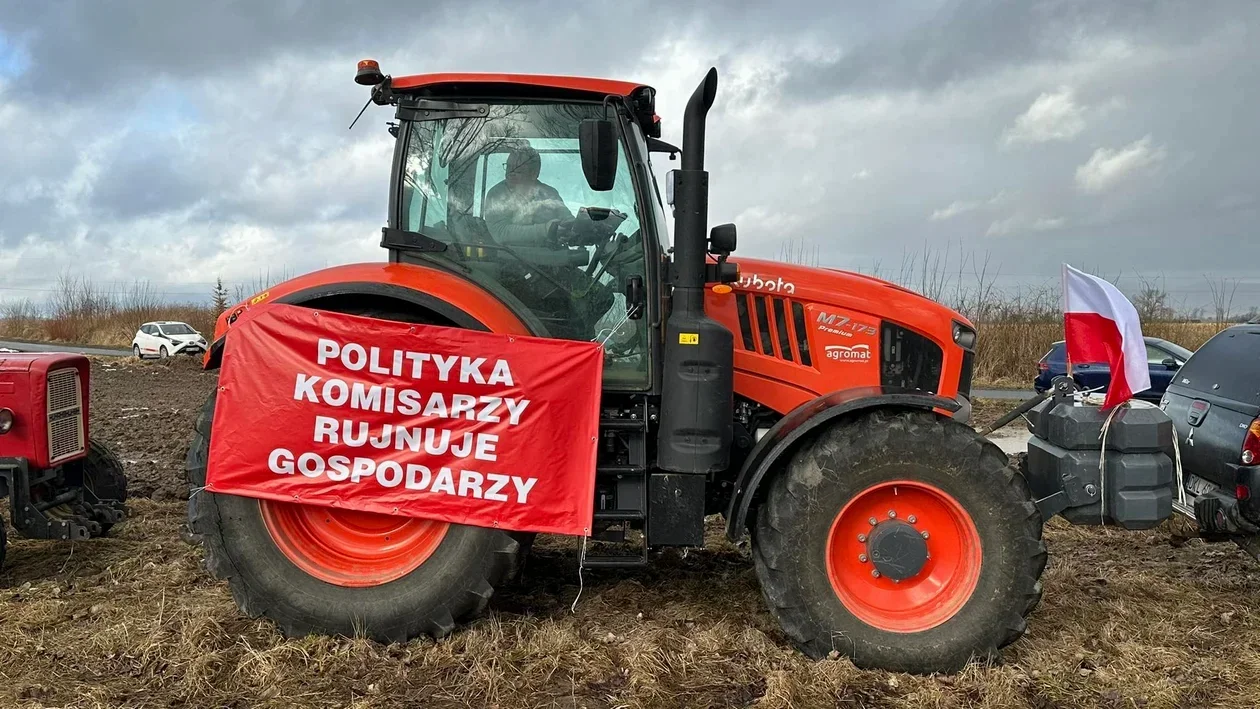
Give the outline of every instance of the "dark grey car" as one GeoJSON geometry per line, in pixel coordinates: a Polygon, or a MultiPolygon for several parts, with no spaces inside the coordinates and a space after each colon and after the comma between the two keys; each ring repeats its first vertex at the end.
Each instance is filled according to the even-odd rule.
{"type": "Polygon", "coordinates": [[[1248,324],[1231,327],[1217,334],[1195,352],[1180,369],[1168,387],[1160,405],[1173,421],[1178,441],[1186,489],[1193,496],[1195,516],[1204,534],[1241,535],[1253,536],[1260,533],[1260,325],[1248,324]]]}

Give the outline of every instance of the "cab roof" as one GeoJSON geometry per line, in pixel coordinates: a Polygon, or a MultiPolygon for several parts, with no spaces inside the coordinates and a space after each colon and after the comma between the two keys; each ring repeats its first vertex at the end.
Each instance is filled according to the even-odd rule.
{"type": "Polygon", "coordinates": [[[411,90],[444,86],[453,87],[459,85],[506,85],[524,89],[535,87],[542,89],[555,89],[595,95],[616,95],[628,97],[639,89],[651,88],[644,84],[633,82],[593,78],[549,75],[494,73],[433,73],[394,77],[391,81],[391,87],[396,90],[411,90]]]}

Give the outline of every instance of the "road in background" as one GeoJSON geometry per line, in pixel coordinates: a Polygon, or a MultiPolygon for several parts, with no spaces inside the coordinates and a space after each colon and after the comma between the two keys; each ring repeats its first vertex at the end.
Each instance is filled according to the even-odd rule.
{"type": "Polygon", "coordinates": [[[37,343],[0,340],[0,348],[6,348],[16,350],[20,352],[64,352],[96,356],[128,356],[132,354],[129,350],[49,343],[37,343]]]}
{"type": "Polygon", "coordinates": [[[972,389],[972,399],[984,398],[1006,400],[1017,400],[1022,401],[1037,396],[1032,390],[997,389],[972,389]]]}

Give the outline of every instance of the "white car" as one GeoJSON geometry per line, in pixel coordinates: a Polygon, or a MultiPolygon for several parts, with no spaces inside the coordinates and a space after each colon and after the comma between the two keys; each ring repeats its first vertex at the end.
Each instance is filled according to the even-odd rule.
{"type": "Polygon", "coordinates": [[[155,357],[164,359],[177,354],[196,355],[204,353],[208,343],[202,335],[186,323],[173,321],[156,321],[142,324],[133,339],[132,348],[134,356],[138,358],[155,357]]]}

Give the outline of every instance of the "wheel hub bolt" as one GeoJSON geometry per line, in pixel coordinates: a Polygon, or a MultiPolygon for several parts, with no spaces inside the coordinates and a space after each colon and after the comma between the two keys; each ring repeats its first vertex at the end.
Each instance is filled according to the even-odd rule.
{"type": "Polygon", "coordinates": [[[907,517],[907,521],[911,524],[915,524],[917,521],[917,519],[915,515],[911,515],[907,517]]]}
{"type": "Polygon", "coordinates": [[[925,539],[929,538],[929,534],[928,531],[924,530],[921,534],[924,539],[925,539]]]}
{"type": "Polygon", "coordinates": [[[866,554],[860,554],[858,558],[859,558],[859,561],[863,563],[867,562],[868,558],[866,554]]]}
{"type": "Polygon", "coordinates": [[[870,525],[874,526],[878,524],[878,521],[875,517],[871,516],[868,521],[870,525]]]}
{"type": "Polygon", "coordinates": [[[881,576],[880,572],[877,570],[873,569],[871,573],[872,577],[877,578],[881,576]]]}
{"type": "Polygon", "coordinates": [[[890,519],[895,519],[897,515],[895,511],[896,510],[889,510],[887,514],[890,519]]]}
{"type": "Polygon", "coordinates": [[[858,534],[856,539],[860,542],[866,542],[868,537],[864,534],[858,534]]]}

